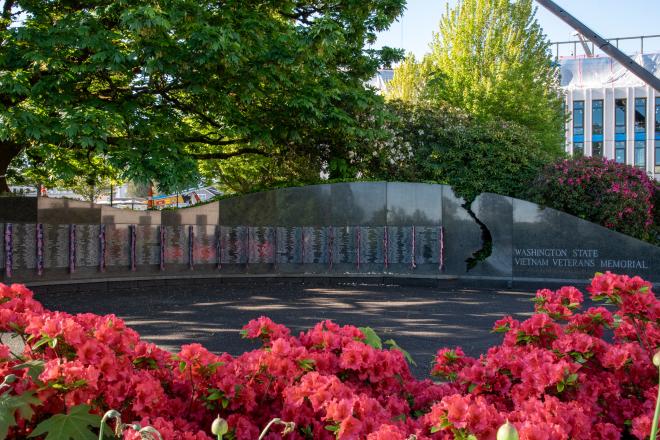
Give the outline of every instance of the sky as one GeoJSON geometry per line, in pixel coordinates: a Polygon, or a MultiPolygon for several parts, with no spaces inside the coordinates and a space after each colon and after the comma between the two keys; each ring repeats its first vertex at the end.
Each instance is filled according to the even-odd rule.
{"type": "MultiPolygon", "coordinates": [[[[564,9],[604,38],[660,34],[660,0],[554,0],[564,9]]],[[[379,34],[375,48],[386,46],[402,48],[420,58],[428,51],[428,46],[432,39],[433,33],[437,31],[440,18],[445,10],[447,3],[451,7],[455,6],[457,0],[408,0],[406,10],[398,22],[393,23],[389,30],[379,34]]],[[[575,39],[571,28],[538,4],[537,19],[551,41],[566,41],[575,39]]],[[[660,37],[644,41],[644,52],[660,52],[660,37]]],[[[625,52],[631,54],[639,51],[639,39],[632,42],[620,42],[620,48],[625,52]]],[[[560,55],[570,55],[573,46],[569,45],[561,47],[560,55]]]]}

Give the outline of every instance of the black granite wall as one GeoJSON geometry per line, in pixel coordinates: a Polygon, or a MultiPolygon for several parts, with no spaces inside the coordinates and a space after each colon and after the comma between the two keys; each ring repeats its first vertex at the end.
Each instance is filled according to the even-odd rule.
{"type": "Polygon", "coordinates": [[[481,194],[468,210],[448,186],[410,183],[356,182],[282,189],[231,198],[205,205],[173,211],[134,212],[57,199],[0,198],[0,277],[4,282],[129,277],[179,276],[185,274],[261,274],[362,275],[387,274],[430,277],[447,276],[493,280],[586,280],[596,272],[609,271],[638,275],[660,282],[660,248],[551,209],[544,209],[532,203],[492,194],[481,194]],[[489,247],[484,239],[493,240],[489,247]],[[479,252],[483,258],[474,260],[479,252]]]}

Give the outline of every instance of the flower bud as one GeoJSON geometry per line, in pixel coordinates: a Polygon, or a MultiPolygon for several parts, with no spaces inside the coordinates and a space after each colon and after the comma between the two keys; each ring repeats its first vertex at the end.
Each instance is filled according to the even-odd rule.
{"type": "Polygon", "coordinates": [[[655,366],[660,368],[660,349],[658,352],[657,351],[653,357],[653,363],[655,366]]]}
{"type": "Polygon", "coordinates": [[[8,374],[4,379],[4,383],[9,384],[10,384],[16,381],[17,377],[13,374],[8,374]]]}
{"type": "Polygon", "coordinates": [[[497,432],[496,440],[518,440],[519,436],[517,431],[514,425],[507,420],[505,424],[501,425],[497,432]]]}
{"type": "Polygon", "coordinates": [[[227,421],[219,416],[213,421],[211,428],[211,432],[215,435],[218,436],[222,436],[228,432],[228,426],[227,421]]]}

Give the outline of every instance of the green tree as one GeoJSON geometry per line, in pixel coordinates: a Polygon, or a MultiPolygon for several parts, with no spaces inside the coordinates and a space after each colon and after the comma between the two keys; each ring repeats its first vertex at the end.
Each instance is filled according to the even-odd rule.
{"type": "Polygon", "coordinates": [[[7,170],[7,180],[13,184],[33,186],[38,188],[42,185],[47,188],[69,188],[88,201],[95,201],[100,195],[121,182],[121,171],[115,168],[103,157],[81,149],[63,149],[52,146],[43,146],[39,149],[24,149],[7,170]]]}
{"type": "Polygon", "coordinates": [[[390,100],[400,100],[406,102],[417,102],[423,94],[425,82],[425,75],[423,63],[417,62],[414,54],[410,53],[406,57],[395,69],[395,74],[388,84],[385,94],[386,98],[390,100]]]}
{"type": "Polygon", "coordinates": [[[386,28],[402,12],[404,0],[348,0],[329,2],[318,0],[229,0],[222,2],[207,0],[0,0],[0,192],[7,190],[5,170],[23,154],[58,166],[50,171],[55,175],[72,175],[71,157],[102,158],[128,179],[157,181],[164,189],[180,187],[198,178],[197,160],[219,160],[250,155],[269,158],[314,156],[314,165],[332,163],[345,154],[347,143],[372,135],[359,127],[357,120],[381,99],[363,85],[376,68],[400,57],[400,52],[391,49],[365,50],[365,44],[373,43],[377,32],[386,28]],[[64,160],[47,162],[53,151],[64,160]]]}
{"type": "MultiPolygon", "coordinates": [[[[557,68],[553,63],[549,49],[549,44],[536,20],[532,0],[460,0],[453,10],[448,7],[440,22],[439,32],[435,34],[431,46],[431,53],[426,56],[422,66],[417,67],[424,72],[424,98],[433,104],[447,103],[481,119],[490,120],[510,121],[525,127],[542,142],[539,147],[554,154],[561,154],[564,138],[564,120],[557,68]]],[[[411,68],[404,63],[395,73],[395,78],[401,73],[405,77],[411,68]]]]}
{"type": "Polygon", "coordinates": [[[375,143],[374,151],[379,156],[372,156],[357,164],[365,177],[409,181],[429,181],[451,185],[456,193],[470,203],[479,193],[488,192],[519,197],[524,194],[545,165],[553,160],[555,156],[543,150],[538,140],[524,127],[513,122],[494,120],[482,120],[469,115],[463,111],[449,106],[424,103],[413,104],[400,101],[390,101],[387,106],[392,116],[384,127],[390,135],[375,143]]]}

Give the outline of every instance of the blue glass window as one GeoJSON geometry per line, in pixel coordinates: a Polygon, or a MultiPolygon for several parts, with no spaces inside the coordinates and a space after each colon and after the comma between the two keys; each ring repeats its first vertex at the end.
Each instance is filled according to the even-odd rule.
{"type": "Polygon", "coordinates": [[[576,157],[582,157],[584,154],[584,143],[582,142],[574,142],[573,151],[573,156],[576,157]]]}
{"type": "Polygon", "coordinates": [[[603,100],[592,100],[592,135],[603,135],[603,100]]]}
{"type": "Polygon", "coordinates": [[[615,134],[621,134],[626,135],[626,99],[615,99],[615,134]]]}
{"type": "Polygon", "coordinates": [[[615,142],[615,159],[617,163],[625,163],[626,161],[626,142],[624,141],[619,141],[615,142]]]}
{"type": "Polygon", "coordinates": [[[655,172],[660,174],[660,97],[656,97],[655,102],[655,163],[655,172]]]}
{"type": "Polygon", "coordinates": [[[602,157],[603,155],[603,142],[601,141],[594,141],[592,144],[592,156],[595,157],[602,157]]]}
{"type": "Polygon", "coordinates": [[[573,135],[584,135],[584,101],[573,101],[573,135]]]}
{"type": "Polygon", "coordinates": [[[635,141],[634,148],[634,165],[641,168],[645,168],[646,162],[646,141],[635,141]]]}
{"type": "Polygon", "coordinates": [[[646,129],[646,98],[635,98],[635,133],[645,133],[646,129]]]}
{"type": "Polygon", "coordinates": [[[660,97],[656,97],[655,104],[655,132],[656,138],[657,140],[660,136],[660,97]]]}

